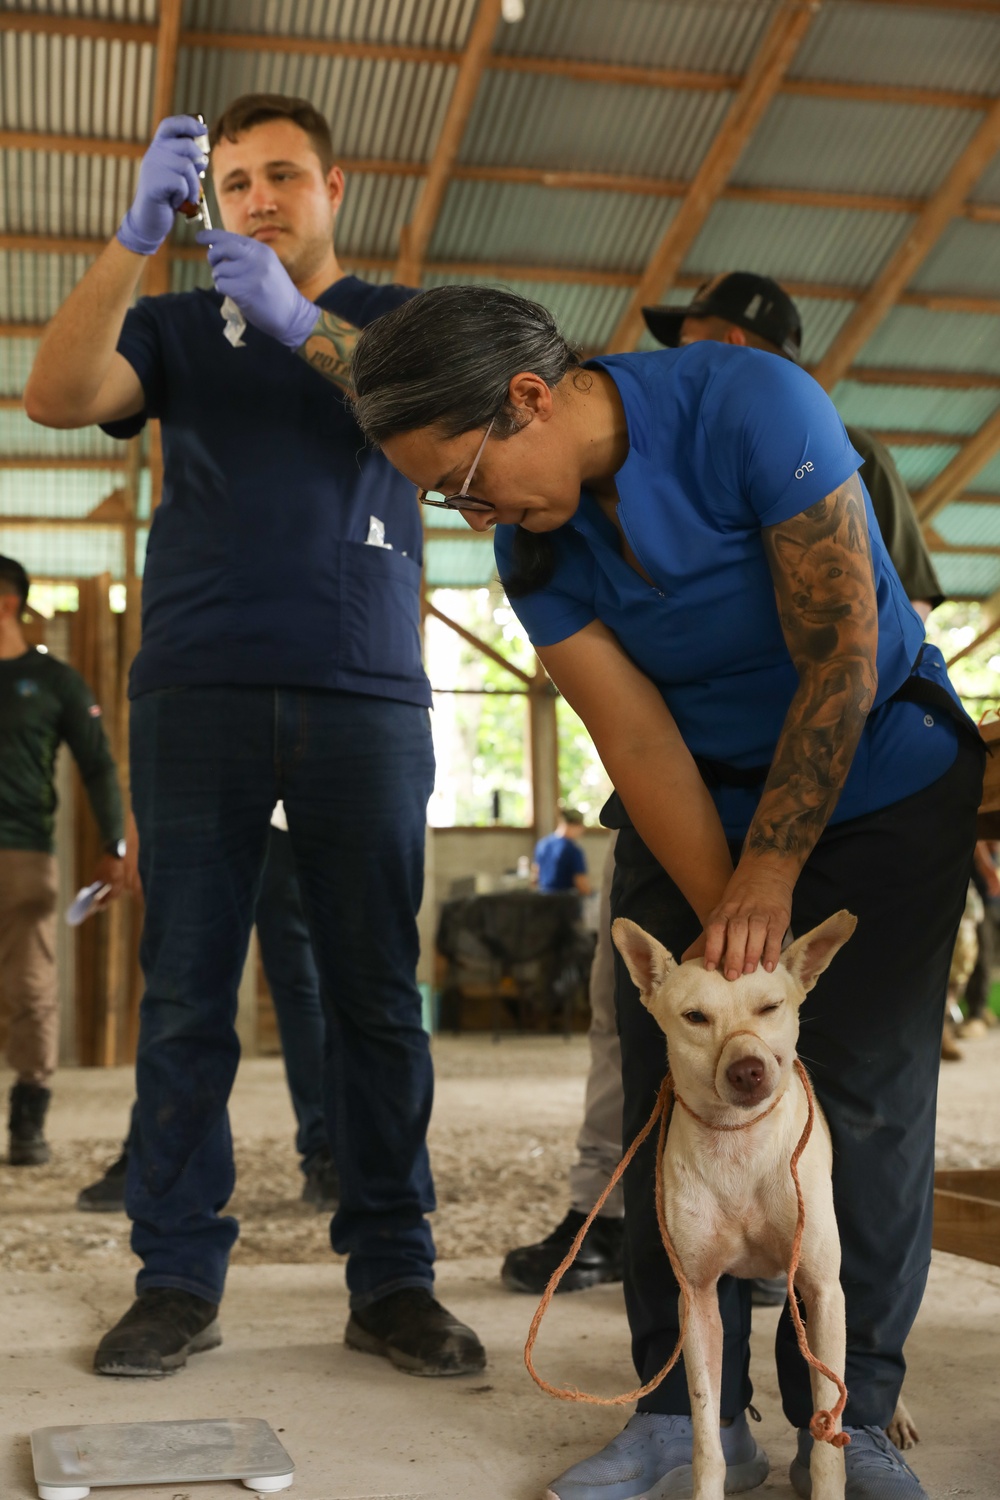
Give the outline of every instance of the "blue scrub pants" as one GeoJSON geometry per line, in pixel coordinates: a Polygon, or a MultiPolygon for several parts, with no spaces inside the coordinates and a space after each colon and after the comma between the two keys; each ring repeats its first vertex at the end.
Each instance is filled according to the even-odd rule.
{"type": "Polygon", "coordinates": [[[434,1247],[426,1214],[436,1206],[425,1139],[434,1086],[415,973],[418,951],[416,916],[422,893],[426,805],[433,783],[433,755],[427,710],[397,701],[320,690],[214,687],[159,690],[137,697],[131,708],[131,775],[146,911],[140,957],[146,981],[137,1058],[136,1149],[130,1158],[126,1190],[133,1249],[143,1262],[136,1287],[173,1286],[218,1303],[238,1225],[222,1212],[233,1190],[234,1174],[227,1104],[239,1057],[235,1020],[238,988],[261,881],[274,802],[283,798],[325,1012],[324,1082],[327,1129],[341,1184],[341,1203],[331,1223],[331,1246],[346,1255],[351,1305],[359,1308],[401,1286],[432,1286],[434,1247]]]}
{"type": "Polygon", "coordinates": [[[270,988],[281,1044],[288,1087],[297,1123],[296,1144],[303,1173],[307,1173],[318,1154],[327,1148],[323,1080],[325,1028],[319,978],[301,896],[290,833],[272,825],[269,831],[268,851],[254,917],[263,967],[270,988]]]}
{"type": "MultiPolygon", "coordinates": [[[[983,750],[963,733],[954,766],[929,788],[879,811],[827,827],[799,878],[793,898],[792,929],[799,937],[842,907],[858,916],[858,927],[802,1004],[799,1048],[832,1131],[834,1205],[840,1232],[847,1324],[846,1425],[887,1427],[906,1372],[902,1349],[921,1302],[931,1255],[935,1116],[944,1005],[950,959],[969,880],[982,782],[983,750]]],[[[667,1362],[678,1336],[678,1288],[659,1237],[654,1208],[655,1130],[625,1174],[625,1291],[636,1369],[643,1384],[667,1362]]],[[[701,932],[694,912],[631,828],[618,834],[611,914],[635,920],[678,957],[701,932]]],[[[663,1034],[639,998],[616,951],[616,995],[622,1047],[624,1098],[623,1141],[629,1144],[647,1121],[666,1068],[663,1034]]],[[[721,1414],[728,1419],[743,1411],[753,1398],[749,1373],[750,1283],[725,1276],[718,1284],[724,1343],[721,1414]]],[[[808,1427],[813,1408],[808,1374],[786,1305],[776,1335],[777,1367],[785,1415],[798,1428],[808,1427]]],[[[691,1412],[682,1358],[656,1391],[639,1401],[640,1410],[686,1415],[691,1412]]]]}

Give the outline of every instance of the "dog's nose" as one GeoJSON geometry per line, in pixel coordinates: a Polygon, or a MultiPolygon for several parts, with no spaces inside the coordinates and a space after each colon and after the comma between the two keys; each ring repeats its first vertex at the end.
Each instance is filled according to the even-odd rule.
{"type": "Polygon", "coordinates": [[[727,1078],[732,1087],[740,1092],[751,1093],[758,1089],[764,1077],[764,1066],[760,1058],[749,1056],[745,1056],[731,1064],[727,1070],[727,1078]]]}

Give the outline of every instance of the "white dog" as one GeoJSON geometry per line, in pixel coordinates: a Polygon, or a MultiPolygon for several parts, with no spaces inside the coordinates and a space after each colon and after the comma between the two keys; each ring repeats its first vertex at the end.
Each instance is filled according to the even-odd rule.
{"type": "MultiPolygon", "coordinates": [[[[667,950],[634,923],[619,918],[612,933],[644,1003],[665,1033],[676,1098],[663,1155],[664,1217],[690,1293],[684,1356],[692,1411],[694,1500],[724,1500],[725,1463],[719,1434],[722,1337],[716,1282],[725,1273],[744,1278],[773,1277],[789,1268],[798,1209],[789,1163],[807,1122],[808,1098],[795,1065],[800,1003],[856,926],[856,918],[842,910],[790,945],[772,975],[762,969],[729,982],[718,972],[706,972],[700,958],[679,965],[667,950]]],[[[840,1245],[833,1204],[829,1131],[817,1104],[812,1132],[797,1167],[806,1210],[796,1285],[807,1309],[809,1342],[814,1355],[842,1379],[845,1361],[845,1308],[839,1279],[840,1245]]],[[[813,1500],[843,1500],[845,1480],[842,1450],[817,1440],[809,1458],[813,1500]]],[[[833,1409],[839,1396],[835,1384],[811,1370],[814,1409],[833,1409]]]]}

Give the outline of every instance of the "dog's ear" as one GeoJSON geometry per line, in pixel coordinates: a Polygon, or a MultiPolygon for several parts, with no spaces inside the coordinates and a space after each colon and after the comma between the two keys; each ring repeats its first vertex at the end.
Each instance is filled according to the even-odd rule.
{"type": "Polygon", "coordinates": [[[807,992],[812,989],[821,973],[825,970],[837,952],[853,933],[857,924],[857,918],[847,911],[842,909],[791,944],[781,956],[782,964],[807,992]]]}
{"type": "Polygon", "coordinates": [[[655,993],[661,983],[678,965],[666,948],[636,924],[628,919],[619,918],[612,925],[612,937],[643,999],[655,993]]]}

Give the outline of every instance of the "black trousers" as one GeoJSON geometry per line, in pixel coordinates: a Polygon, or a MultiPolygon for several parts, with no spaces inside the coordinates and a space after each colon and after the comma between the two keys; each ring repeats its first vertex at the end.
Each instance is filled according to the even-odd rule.
{"type": "MultiPolygon", "coordinates": [[[[798,937],[842,907],[858,916],[858,928],[803,1003],[799,1046],[832,1133],[834,1198],[842,1245],[842,1283],[847,1303],[846,1425],[885,1427],[891,1419],[906,1368],[902,1349],[922,1300],[931,1251],[935,1116],[943,1010],[950,959],[969,879],[982,781],[983,751],[964,733],[951,770],[927,789],[877,812],[826,829],[804,869],[794,892],[792,927],[798,937]]],[[[665,1364],[677,1342],[679,1292],[658,1234],[654,1204],[655,1131],[624,1176],[626,1249],[624,1285],[636,1369],[643,1384],[665,1364]]],[[[629,917],[659,939],[677,958],[698,935],[701,927],[687,903],[632,828],[619,833],[611,915],[629,917]]],[[[665,1070],[664,1040],[616,953],[616,998],[621,1036],[624,1094],[623,1141],[630,1143],[649,1117],[665,1070]]],[[[749,1283],[726,1276],[718,1287],[724,1335],[721,1413],[727,1419],[742,1411],[752,1398],[748,1342],[751,1314],[749,1283]]],[[[807,1366],[799,1353],[787,1305],[779,1322],[775,1347],[784,1412],[795,1427],[807,1427],[813,1410],[807,1366]]],[[[682,1360],[658,1388],[640,1402],[640,1410],[679,1414],[691,1412],[682,1360]]]]}

